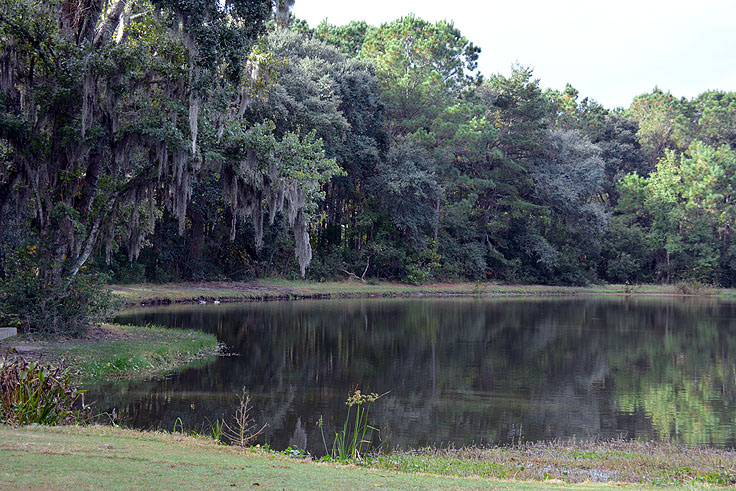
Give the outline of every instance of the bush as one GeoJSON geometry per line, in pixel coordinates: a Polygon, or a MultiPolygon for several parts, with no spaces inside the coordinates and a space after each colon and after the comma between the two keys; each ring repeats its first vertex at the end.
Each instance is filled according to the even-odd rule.
{"type": "Polygon", "coordinates": [[[341,270],[345,269],[341,250],[337,248],[331,248],[330,250],[324,251],[320,254],[316,254],[310,265],[307,273],[309,278],[318,281],[330,281],[345,278],[341,270]]]}
{"type": "Polygon", "coordinates": [[[411,284],[417,285],[421,285],[427,282],[433,278],[435,269],[439,267],[442,258],[433,247],[421,251],[415,254],[412,260],[405,265],[406,275],[406,281],[411,284]]]}
{"type": "Polygon", "coordinates": [[[0,362],[0,423],[15,425],[39,424],[54,425],[77,422],[89,417],[89,407],[83,404],[83,392],[71,385],[71,377],[69,371],[62,367],[56,367],[28,361],[19,356],[12,357],[8,352],[4,361],[0,362]],[[81,396],[82,400],[81,408],[75,408],[81,396]]]}
{"type": "Polygon", "coordinates": [[[606,273],[607,277],[612,281],[622,283],[633,280],[635,279],[636,275],[640,268],[640,266],[627,252],[621,252],[617,257],[609,261],[606,273]]]}
{"type": "Polygon", "coordinates": [[[701,293],[704,289],[704,285],[694,280],[688,281],[682,281],[678,282],[675,286],[678,291],[685,295],[697,295],[701,293]]]}
{"type": "Polygon", "coordinates": [[[9,257],[5,265],[5,277],[0,280],[0,322],[11,325],[17,325],[21,331],[48,336],[56,335],[77,336],[83,333],[90,324],[102,321],[114,312],[119,304],[104,286],[101,276],[81,272],[75,276],[69,285],[55,284],[45,280],[39,272],[43,270],[38,263],[35,246],[28,246],[20,249],[9,257]]]}

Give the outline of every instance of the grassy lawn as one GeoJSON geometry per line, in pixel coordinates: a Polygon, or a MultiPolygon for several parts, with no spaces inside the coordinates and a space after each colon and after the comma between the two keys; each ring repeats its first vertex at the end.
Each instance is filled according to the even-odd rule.
{"type": "Polygon", "coordinates": [[[359,281],[321,282],[279,280],[270,279],[253,282],[214,282],[155,284],[110,285],[111,290],[129,304],[145,304],[208,301],[251,301],[277,299],[366,297],[373,296],[474,295],[480,296],[609,294],[666,295],[692,294],[709,295],[733,295],[736,291],[730,290],[669,285],[598,285],[586,287],[570,287],[535,285],[505,285],[493,283],[473,283],[431,284],[416,286],[399,283],[383,282],[375,284],[363,283],[359,281]]]}
{"type": "Polygon", "coordinates": [[[5,489],[210,489],[239,488],[280,489],[505,489],[528,489],[572,487],[576,489],[611,489],[612,484],[588,483],[571,485],[560,481],[530,481],[502,480],[473,477],[450,477],[434,476],[423,473],[403,473],[385,469],[321,464],[274,455],[261,450],[243,450],[219,445],[206,439],[95,426],[91,427],[26,427],[15,429],[0,426],[0,488],[5,489]]]}
{"type": "Polygon", "coordinates": [[[72,369],[78,382],[91,382],[106,381],[125,378],[142,378],[165,374],[192,363],[209,361],[218,351],[217,339],[213,335],[195,331],[105,324],[91,329],[83,338],[56,341],[46,340],[26,340],[15,338],[9,338],[0,343],[0,349],[12,347],[27,358],[44,360],[54,363],[64,360],[65,364],[72,369]]]}

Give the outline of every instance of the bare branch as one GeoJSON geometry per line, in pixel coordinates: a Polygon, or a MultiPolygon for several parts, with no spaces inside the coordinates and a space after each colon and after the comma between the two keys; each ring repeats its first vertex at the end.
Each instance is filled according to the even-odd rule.
{"type": "Polygon", "coordinates": [[[372,256],[368,256],[367,263],[362,275],[360,277],[353,273],[344,269],[340,270],[345,273],[350,277],[352,277],[364,283],[366,283],[365,276],[369,268],[370,264],[370,260],[372,256]]]}

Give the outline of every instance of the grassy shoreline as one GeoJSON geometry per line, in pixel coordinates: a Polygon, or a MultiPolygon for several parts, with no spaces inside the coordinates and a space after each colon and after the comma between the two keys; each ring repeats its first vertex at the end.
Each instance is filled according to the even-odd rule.
{"type": "Polygon", "coordinates": [[[216,356],[220,349],[216,336],[192,330],[178,330],[150,327],[104,324],[90,329],[85,337],[78,339],[55,340],[11,338],[0,341],[0,350],[13,349],[26,358],[41,360],[54,364],[62,362],[71,369],[77,383],[93,383],[124,379],[147,378],[164,375],[198,362],[206,362],[216,356]]]}
{"type": "Polygon", "coordinates": [[[538,285],[508,285],[493,283],[469,283],[430,284],[418,286],[387,282],[372,284],[357,281],[317,282],[269,279],[250,282],[192,282],[160,284],[109,285],[110,290],[128,306],[207,302],[238,302],[280,300],[381,297],[462,296],[555,296],[578,295],[687,295],[736,296],[736,289],[720,289],[690,285],[598,285],[583,287],[573,287],[538,285]]]}
{"type": "Polygon", "coordinates": [[[599,489],[624,486],[640,489],[674,485],[680,487],[716,487],[733,485],[736,451],[702,449],[690,456],[684,455],[683,448],[666,444],[622,442],[536,444],[505,448],[434,451],[392,454],[365,466],[320,463],[254,448],[244,449],[219,445],[208,438],[98,426],[74,427],[0,427],[0,483],[4,489],[86,489],[113,488],[140,489],[165,488],[203,489],[257,486],[266,489],[372,489],[379,487],[394,489],[520,489],[558,488],[599,489]]]}
{"type": "MultiPolygon", "coordinates": [[[[421,449],[379,456],[363,467],[320,463],[262,450],[225,447],[207,438],[96,426],[82,427],[36,427],[10,428],[0,426],[0,488],[85,489],[115,487],[138,488],[164,487],[203,488],[242,487],[332,489],[365,489],[385,486],[392,489],[527,488],[573,487],[577,489],[604,489],[612,486],[651,487],[670,485],[693,487],[731,486],[736,484],[736,451],[639,442],[586,442],[541,443],[505,448],[421,449]]],[[[371,285],[355,282],[317,283],[271,280],[257,283],[214,283],[112,286],[112,290],[130,305],[222,301],[256,301],[309,298],[456,296],[663,295],[693,294],[674,286],[639,286],[553,287],[534,285],[459,284],[415,286],[390,283],[371,285]]],[[[0,342],[0,349],[12,345],[28,347],[43,360],[63,360],[76,371],[77,380],[88,383],[125,378],[143,378],[162,375],[217,354],[219,348],[215,337],[201,332],[107,324],[87,339],[50,342],[7,340],[0,342]]],[[[698,295],[736,296],[736,290],[697,290],[698,295]]]]}

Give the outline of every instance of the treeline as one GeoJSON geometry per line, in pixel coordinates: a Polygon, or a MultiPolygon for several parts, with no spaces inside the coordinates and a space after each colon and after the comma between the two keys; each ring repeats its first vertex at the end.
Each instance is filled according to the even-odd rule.
{"type": "Polygon", "coordinates": [[[298,277],[305,266],[308,279],[327,280],[353,276],[413,282],[475,280],[568,284],[599,282],[695,282],[732,286],[736,281],[736,250],[731,231],[736,135],[736,94],[712,91],[687,101],[657,89],[635,98],[629,108],[610,110],[568,87],[544,91],[530,68],[515,65],[510,73],[484,76],[476,68],[480,50],[449,22],[431,23],[411,15],[377,27],[359,21],[338,27],[325,22],[314,28],[288,16],[290,2],[238,1],[230,10],[211,5],[200,13],[200,0],[133,2],[118,13],[110,5],[87,35],[81,25],[53,24],[32,21],[35,8],[51,18],[60,14],[23,0],[6,4],[1,35],[5,66],[0,152],[4,161],[1,229],[6,277],[38,265],[51,285],[85,267],[110,274],[109,281],[241,280],[272,275],[298,277]],[[52,51],[70,61],[56,72],[47,58],[52,51]],[[25,34],[52,40],[35,47],[22,39],[25,34]],[[27,247],[37,243],[44,255],[27,247]]]}
{"type": "MultiPolygon", "coordinates": [[[[316,131],[328,156],[335,158],[345,173],[327,182],[312,233],[314,257],[307,273],[313,280],[343,278],[349,273],[366,278],[398,279],[418,283],[434,280],[484,280],[576,284],[595,282],[665,282],[688,281],[733,286],[736,250],[730,229],[736,162],[732,149],[736,141],[736,94],[712,91],[687,101],[657,89],[635,98],[629,108],[610,110],[580,95],[570,84],[563,91],[543,90],[530,69],[518,65],[507,75],[482,76],[477,70],[478,49],[448,22],[431,23],[410,16],[376,27],[358,21],[342,27],[323,23],[313,29],[294,21],[289,28],[272,28],[259,42],[260,49],[273,55],[278,75],[245,119],[274,121],[276,133],[316,131]]],[[[177,237],[172,221],[161,222],[139,261],[129,265],[124,249],[118,256],[118,281],[247,278],[265,275],[293,275],[297,269],[288,232],[278,221],[268,232],[262,249],[254,249],[252,226],[239,229],[234,244],[226,240],[229,215],[213,184],[201,181],[195,191],[184,241],[177,237]]]]}

